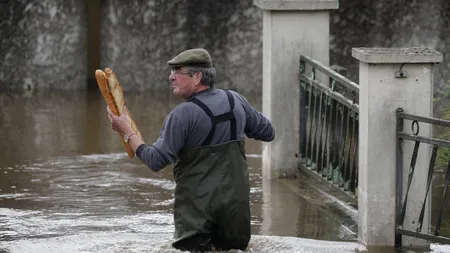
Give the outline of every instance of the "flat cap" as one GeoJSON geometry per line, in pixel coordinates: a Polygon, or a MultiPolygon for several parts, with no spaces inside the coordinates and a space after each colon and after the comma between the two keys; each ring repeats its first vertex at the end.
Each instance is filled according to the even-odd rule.
{"type": "Polygon", "coordinates": [[[190,49],[182,52],[171,60],[167,62],[168,65],[172,67],[192,66],[199,67],[212,67],[212,60],[209,53],[204,49],[202,48],[197,48],[193,49],[190,49]]]}

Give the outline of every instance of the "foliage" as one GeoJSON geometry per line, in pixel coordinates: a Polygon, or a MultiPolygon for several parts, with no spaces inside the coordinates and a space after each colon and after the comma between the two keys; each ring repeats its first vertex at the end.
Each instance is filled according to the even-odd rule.
{"type": "MultiPolygon", "coordinates": [[[[440,91],[435,94],[434,105],[434,111],[435,117],[443,119],[450,120],[450,88],[448,88],[444,91],[440,91]]],[[[436,161],[436,169],[446,169],[448,163],[450,159],[450,148],[439,148],[436,161]]],[[[450,140],[450,127],[442,127],[438,126],[434,128],[434,137],[445,140],[450,140]]]]}

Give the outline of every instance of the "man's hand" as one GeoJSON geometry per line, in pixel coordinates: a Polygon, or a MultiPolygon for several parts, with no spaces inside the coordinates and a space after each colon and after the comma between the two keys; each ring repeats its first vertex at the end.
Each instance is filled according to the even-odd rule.
{"type": "Polygon", "coordinates": [[[122,135],[126,134],[127,133],[131,134],[130,133],[134,132],[131,127],[131,126],[130,120],[127,114],[126,106],[123,107],[122,114],[120,117],[115,115],[110,109],[108,105],[107,108],[108,117],[111,123],[111,128],[115,131],[122,135]]]}

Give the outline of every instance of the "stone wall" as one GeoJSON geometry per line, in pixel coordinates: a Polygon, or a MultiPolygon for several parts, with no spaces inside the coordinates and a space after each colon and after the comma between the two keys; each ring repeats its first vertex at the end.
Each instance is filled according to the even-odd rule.
{"type": "MultiPolygon", "coordinates": [[[[153,0],[137,1],[101,0],[101,62],[99,68],[110,67],[116,72],[125,90],[167,90],[169,69],[165,63],[185,48],[203,47],[210,51],[217,71],[217,87],[237,89],[246,92],[261,92],[262,80],[262,10],[253,5],[253,0],[212,1],[208,0],[153,0]]],[[[87,11],[86,1],[69,0],[65,1],[51,0],[34,1],[28,0],[7,0],[0,3],[0,88],[32,89],[37,87],[42,88],[82,89],[86,87],[87,72],[87,11]]],[[[382,0],[378,1],[362,0],[341,0],[339,9],[331,12],[330,65],[336,64],[347,68],[350,79],[358,82],[358,62],[351,55],[351,47],[397,47],[428,46],[444,53],[444,62],[437,66],[436,89],[441,90],[450,84],[450,59],[447,52],[450,47],[450,2],[446,0],[382,0]]]]}
{"type": "Polygon", "coordinates": [[[24,0],[7,0],[0,2],[0,89],[19,89],[32,90],[36,88],[51,88],[74,89],[86,87],[86,61],[87,53],[85,49],[87,42],[87,14],[84,1],[72,0],[63,1],[51,0],[30,1],[24,0]]]}
{"type": "Polygon", "coordinates": [[[203,47],[209,51],[213,60],[213,64],[217,70],[217,86],[242,90],[261,92],[262,50],[262,11],[252,4],[252,0],[230,0],[226,1],[194,0],[147,0],[145,5],[140,4],[136,1],[107,0],[102,11],[103,19],[102,23],[101,62],[102,68],[110,67],[117,73],[122,83],[126,83],[123,88],[133,87],[142,90],[167,89],[170,70],[166,63],[180,52],[188,48],[203,47]]]}
{"type": "Polygon", "coordinates": [[[381,0],[377,1],[365,0],[341,0],[339,9],[332,12],[331,18],[330,63],[347,67],[350,79],[358,83],[358,61],[351,56],[351,47],[409,47],[424,46],[433,48],[444,54],[444,61],[438,65],[435,78],[435,90],[441,90],[450,85],[450,56],[448,52],[450,48],[450,2],[446,0],[381,0]]]}

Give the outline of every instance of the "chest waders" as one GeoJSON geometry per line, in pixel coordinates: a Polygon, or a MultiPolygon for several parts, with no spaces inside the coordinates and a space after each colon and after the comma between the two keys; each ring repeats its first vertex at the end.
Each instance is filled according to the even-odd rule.
{"type": "Polygon", "coordinates": [[[212,128],[202,146],[182,151],[180,155],[180,160],[176,165],[173,171],[176,183],[174,208],[175,238],[174,247],[181,250],[196,251],[210,251],[213,244],[216,249],[224,250],[237,249],[245,250],[250,239],[251,228],[250,223],[249,184],[248,168],[245,153],[244,140],[236,140],[236,121],[233,110],[234,106],[234,100],[231,94],[226,91],[230,105],[231,111],[214,117],[207,106],[195,98],[187,101],[197,104],[211,118],[212,128]],[[217,124],[230,120],[230,141],[219,145],[210,145],[217,124]]]}

